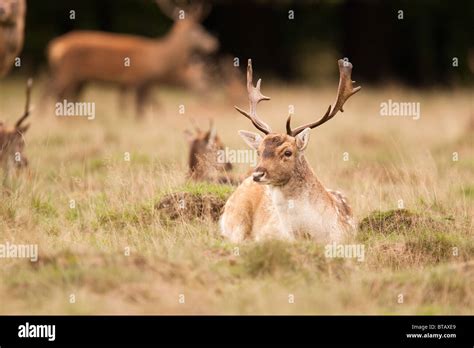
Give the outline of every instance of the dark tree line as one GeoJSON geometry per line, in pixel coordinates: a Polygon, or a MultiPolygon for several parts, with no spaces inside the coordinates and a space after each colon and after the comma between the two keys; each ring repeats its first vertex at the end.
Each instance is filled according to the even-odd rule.
{"type": "MultiPolygon", "coordinates": [[[[472,77],[474,61],[474,1],[459,1],[368,1],[233,1],[215,0],[211,14],[203,24],[221,41],[221,51],[238,57],[245,62],[246,58],[253,57],[260,71],[284,79],[317,83],[326,68],[336,69],[332,57],[348,56],[355,66],[358,79],[379,84],[388,79],[419,86],[462,84],[472,84],[472,77]],[[458,59],[458,67],[453,66],[454,58],[458,59]],[[294,19],[290,19],[290,10],[294,11],[294,19]]],[[[45,46],[54,37],[75,29],[88,29],[137,34],[152,37],[163,35],[171,25],[170,19],[161,14],[153,0],[28,0],[27,28],[25,47],[23,52],[24,70],[36,70],[45,66],[45,46]],[[71,9],[75,11],[75,20],[69,19],[71,9]]]]}

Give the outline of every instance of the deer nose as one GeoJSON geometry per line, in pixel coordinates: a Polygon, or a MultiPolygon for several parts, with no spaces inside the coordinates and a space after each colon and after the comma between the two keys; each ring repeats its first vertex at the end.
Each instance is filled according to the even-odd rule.
{"type": "Polygon", "coordinates": [[[265,173],[264,171],[257,171],[252,174],[254,182],[258,182],[264,177],[265,173]]]}

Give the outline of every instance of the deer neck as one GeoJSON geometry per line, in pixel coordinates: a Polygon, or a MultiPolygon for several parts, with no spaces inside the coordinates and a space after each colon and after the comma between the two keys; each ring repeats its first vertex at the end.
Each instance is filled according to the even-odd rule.
{"type": "Polygon", "coordinates": [[[178,64],[182,62],[188,62],[190,57],[192,53],[192,47],[189,42],[189,40],[185,37],[188,33],[182,30],[179,30],[173,27],[170,32],[167,34],[163,40],[164,45],[161,47],[166,47],[175,64],[178,64]]]}
{"type": "Polygon", "coordinates": [[[272,191],[285,200],[296,200],[305,197],[310,197],[313,199],[323,198],[326,191],[324,187],[314,173],[303,154],[297,162],[294,174],[286,184],[281,186],[271,186],[270,190],[272,191]]]}

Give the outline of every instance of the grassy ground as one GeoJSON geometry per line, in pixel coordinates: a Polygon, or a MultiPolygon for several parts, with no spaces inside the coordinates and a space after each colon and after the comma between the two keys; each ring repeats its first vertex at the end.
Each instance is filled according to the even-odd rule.
{"type": "MultiPolygon", "coordinates": [[[[156,93],[163,107],[153,112],[142,122],[135,122],[131,100],[126,100],[127,108],[117,107],[118,95],[112,90],[95,87],[88,88],[83,100],[96,102],[96,120],[54,117],[52,103],[39,110],[41,85],[36,85],[33,97],[36,111],[31,118],[32,127],[26,138],[30,169],[11,181],[0,197],[0,243],[38,243],[40,259],[35,263],[22,259],[0,259],[0,313],[69,313],[73,314],[126,313],[203,313],[402,314],[472,313],[474,306],[474,241],[473,224],[474,176],[472,91],[420,91],[390,87],[379,89],[365,88],[346,105],[346,112],[312,133],[307,156],[317,175],[327,187],[340,189],[348,196],[358,220],[362,220],[373,211],[388,211],[403,206],[416,221],[408,224],[385,219],[384,212],[374,216],[382,228],[365,223],[356,240],[366,246],[365,261],[325,258],[323,246],[308,241],[232,244],[220,238],[217,224],[209,219],[180,221],[163,218],[154,206],[165,193],[183,189],[194,194],[209,193],[225,199],[233,189],[227,187],[185,184],[187,148],[183,133],[192,117],[205,128],[208,118],[214,118],[221,138],[231,148],[246,148],[236,133],[238,129],[252,130],[250,123],[232,109],[232,103],[220,97],[202,98],[171,90],[156,93]],[[421,119],[379,116],[380,104],[388,100],[421,102],[421,119]],[[186,105],[184,116],[177,111],[180,104],[186,105]],[[453,152],[458,153],[459,161],[453,161],[453,152]],[[342,160],[345,152],[350,156],[348,161],[342,160]],[[71,199],[75,201],[75,209],[70,208],[71,199]],[[131,161],[123,160],[127,151],[131,161]]],[[[289,103],[295,106],[294,125],[320,117],[334,97],[335,87],[312,90],[307,88],[264,85],[263,91],[273,99],[259,106],[259,113],[276,129],[283,131],[289,103]]],[[[8,80],[0,84],[0,118],[11,123],[20,115],[24,103],[23,82],[8,80]]],[[[249,168],[243,165],[237,171],[244,172],[249,168]]]]}

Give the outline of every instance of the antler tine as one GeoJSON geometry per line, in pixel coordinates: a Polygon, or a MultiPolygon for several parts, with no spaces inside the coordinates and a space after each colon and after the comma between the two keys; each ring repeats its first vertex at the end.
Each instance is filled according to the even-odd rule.
{"type": "Polygon", "coordinates": [[[177,8],[176,4],[171,4],[169,0],[155,0],[156,3],[160,9],[162,13],[169,17],[171,19],[175,20],[176,18],[176,8],[177,8]]]}
{"type": "Polygon", "coordinates": [[[27,82],[26,93],[26,100],[24,113],[16,123],[15,126],[15,128],[19,128],[24,121],[30,114],[30,108],[29,106],[30,102],[31,90],[33,81],[32,78],[29,78],[27,82]]]}
{"type": "Polygon", "coordinates": [[[176,21],[179,10],[185,10],[186,15],[198,22],[202,22],[209,14],[211,10],[212,5],[206,1],[188,0],[179,1],[175,0],[155,0],[155,1],[162,12],[167,16],[176,21]]]}
{"type": "Polygon", "coordinates": [[[340,59],[338,62],[340,76],[336,100],[333,107],[330,105],[324,116],[318,121],[304,125],[292,130],[290,125],[291,121],[291,114],[288,118],[286,123],[287,135],[295,136],[301,132],[306,128],[315,128],[325,123],[335,116],[340,111],[344,113],[343,106],[347,99],[359,91],[362,88],[359,86],[354,88],[352,84],[356,82],[351,80],[352,64],[346,60],[340,59]]]}
{"type": "Polygon", "coordinates": [[[194,7],[190,7],[189,11],[193,17],[195,21],[200,22],[204,21],[204,19],[206,19],[210,12],[212,8],[212,6],[209,2],[202,0],[204,1],[197,2],[194,7]]]}
{"type": "Polygon", "coordinates": [[[258,117],[256,108],[258,103],[263,100],[270,100],[270,98],[262,94],[260,90],[261,84],[261,79],[258,80],[256,86],[253,86],[253,75],[252,62],[249,58],[247,69],[247,87],[249,102],[249,113],[243,110],[236,106],[234,106],[235,109],[250,120],[254,126],[265,134],[268,134],[272,132],[270,127],[263,121],[258,117]]]}

